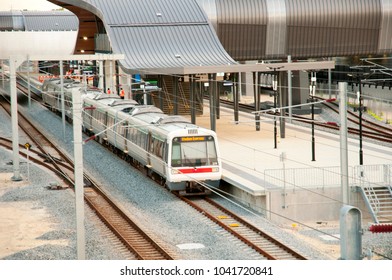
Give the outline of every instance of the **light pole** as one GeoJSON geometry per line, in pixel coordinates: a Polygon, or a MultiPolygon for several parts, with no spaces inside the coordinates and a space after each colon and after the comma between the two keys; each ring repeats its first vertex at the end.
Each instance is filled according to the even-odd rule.
{"type": "Polygon", "coordinates": [[[360,73],[356,75],[354,74],[347,74],[353,78],[357,78],[358,82],[358,89],[357,96],[358,104],[358,108],[354,108],[354,112],[355,111],[359,110],[359,163],[362,167],[363,163],[363,145],[362,140],[363,136],[362,123],[362,113],[365,108],[362,104],[362,86],[361,82],[363,75],[367,75],[367,73],[360,73]]]}
{"type": "Polygon", "coordinates": [[[362,110],[363,112],[362,103],[362,92],[361,87],[362,89],[361,83],[361,79],[359,76],[358,80],[359,80],[358,86],[359,85],[358,97],[359,105],[359,144],[359,161],[360,165],[363,165],[363,156],[362,137],[362,110]]]}
{"type": "MultiPolygon", "coordinates": [[[[277,122],[276,118],[277,94],[277,77],[275,73],[274,78],[273,84],[274,98],[274,149],[277,149],[277,122]]],[[[276,72],[276,69],[274,69],[274,72],[276,72]]]]}
{"type": "Polygon", "coordinates": [[[316,84],[317,79],[316,78],[316,73],[312,71],[311,76],[310,94],[311,98],[311,106],[312,122],[311,126],[312,130],[312,161],[315,161],[315,140],[314,121],[314,100],[316,84]]]}
{"type": "Polygon", "coordinates": [[[274,149],[278,148],[277,147],[277,126],[276,113],[277,99],[278,91],[277,93],[278,87],[278,83],[276,70],[279,69],[283,68],[285,66],[280,66],[278,67],[267,67],[267,69],[273,69],[274,73],[273,87],[274,95],[274,149]]]}

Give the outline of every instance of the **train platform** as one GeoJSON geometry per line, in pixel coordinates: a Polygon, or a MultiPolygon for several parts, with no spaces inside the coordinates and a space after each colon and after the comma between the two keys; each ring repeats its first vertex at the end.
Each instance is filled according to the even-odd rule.
{"type": "MultiPolygon", "coordinates": [[[[240,112],[238,125],[234,121],[233,109],[221,107],[220,112],[220,118],[216,122],[216,131],[218,136],[223,167],[223,180],[231,185],[227,190],[244,203],[272,219],[281,222],[288,222],[280,216],[288,217],[292,220],[339,220],[338,212],[342,204],[340,134],[326,132],[315,130],[315,145],[313,162],[311,128],[291,124],[286,119],[285,138],[280,137],[279,119],[277,126],[278,135],[276,150],[274,146],[274,122],[273,117],[261,118],[260,131],[256,131],[254,115],[240,112]]],[[[363,140],[363,166],[359,165],[359,139],[348,138],[348,166],[349,185],[352,189],[350,203],[367,211],[360,196],[352,187],[366,182],[376,184],[387,180],[391,183],[392,147],[383,146],[363,140]]],[[[197,116],[196,124],[210,129],[209,105],[205,104],[203,116],[197,116]]]]}

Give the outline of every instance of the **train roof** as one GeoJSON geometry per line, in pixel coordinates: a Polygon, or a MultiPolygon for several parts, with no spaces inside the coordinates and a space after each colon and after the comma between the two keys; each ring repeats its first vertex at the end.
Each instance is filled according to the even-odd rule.
{"type": "Polygon", "coordinates": [[[134,106],[138,105],[138,102],[134,100],[126,99],[128,100],[121,99],[117,100],[119,99],[113,99],[111,103],[107,104],[112,107],[123,106],[127,106],[131,105],[134,106]]]}
{"type": "Polygon", "coordinates": [[[109,94],[103,93],[94,97],[94,100],[98,100],[111,99],[116,99],[120,100],[122,99],[118,96],[113,94],[109,94]]]}

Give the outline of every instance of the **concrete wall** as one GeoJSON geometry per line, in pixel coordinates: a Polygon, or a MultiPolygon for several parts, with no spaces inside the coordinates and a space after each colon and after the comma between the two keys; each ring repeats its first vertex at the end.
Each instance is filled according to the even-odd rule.
{"type": "MultiPolygon", "coordinates": [[[[281,224],[290,224],[294,221],[307,222],[318,222],[339,221],[340,210],[343,205],[341,195],[341,187],[335,188],[320,188],[301,190],[292,190],[284,192],[283,190],[274,191],[269,193],[270,217],[271,221],[281,224]]],[[[350,193],[350,205],[357,207],[361,210],[363,219],[368,220],[372,219],[366,207],[360,194],[356,192],[354,187],[350,193]]]]}
{"type": "MultiPolygon", "coordinates": [[[[343,205],[341,202],[341,187],[331,188],[318,188],[289,190],[285,192],[281,189],[266,192],[264,195],[254,196],[240,189],[233,186],[225,186],[224,190],[230,193],[236,197],[238,202],[249,207],[275,223],[283,225],[290,225],[299,222],[303,223],[330,222],[339,222],[340,209],[343,205]]],[[[362,213],[362,219],[365,221],[371,221],[371,217],[360,194],[356,190],[354,186],[350,194],[350,205],[358,207],[362,213]]]]}

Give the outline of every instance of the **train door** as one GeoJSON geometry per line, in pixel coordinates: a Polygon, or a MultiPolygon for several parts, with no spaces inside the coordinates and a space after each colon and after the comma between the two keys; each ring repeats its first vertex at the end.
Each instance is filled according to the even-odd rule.
{"type": "Polygon", "coordinates": [[[108,112],[105,112],[104,119],[103,129],[104,129],[103,139],[106,141],[108,140],[108,133],[107,135],[108,129],[107,131],[108,123],[108,112]]]}
{"type": "Polygon", "coordinates": [[[153,147],[153,140],[151,132],[149,130],[147,137],[147,150],[146,148],[147,154],[147,165],[150,166],[151,166],[151,154],[153,147]]]}
{"type": "Polygon", "coordinates": [[[124,152],[127,153],[128,153],[128,144],[129,130],[128,123],[126,120],[123,125],[123,129],[124,145],[124,152]]]}

